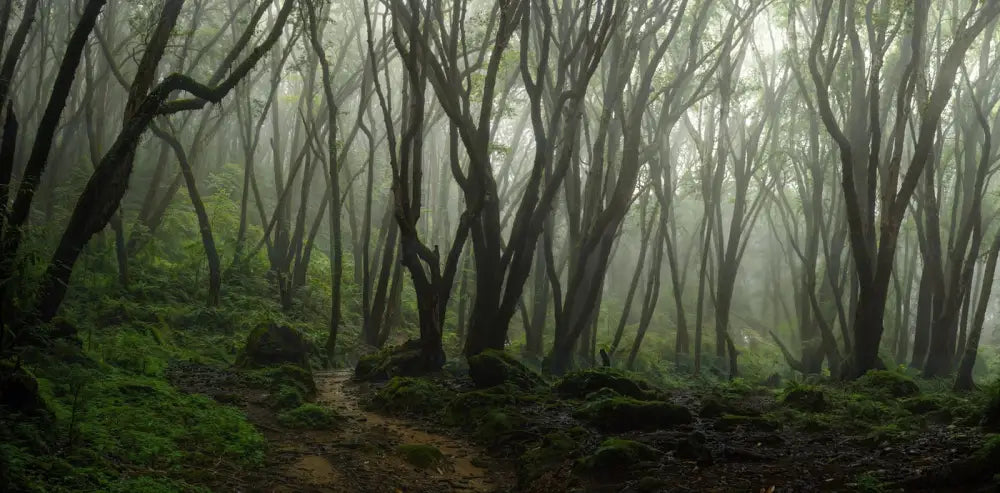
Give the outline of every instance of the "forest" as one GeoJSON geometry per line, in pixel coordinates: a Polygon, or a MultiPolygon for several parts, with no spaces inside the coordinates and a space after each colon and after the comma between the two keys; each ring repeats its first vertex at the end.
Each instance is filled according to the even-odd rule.
{"type": "Polygon", "coordinates": [[[0,0],[0,492],[807,492],[1000,491],[1000,289],[994,292],[1000,244],[1000,94],[1000,0],[0,0]]]}

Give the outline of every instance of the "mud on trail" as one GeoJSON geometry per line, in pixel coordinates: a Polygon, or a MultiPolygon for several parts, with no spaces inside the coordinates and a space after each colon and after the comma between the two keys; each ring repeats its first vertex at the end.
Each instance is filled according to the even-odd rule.
{"type": "Polygon", "coordinates": [[[317,394],[315,403],[336,411],[342,418],[336,428],[325,430],[301,430],[284,427],[278,421],[276,412],[268,406],[268,391],[251,386],[242,373],[190,363],[177,363],[168,373],[173,384],[188,392],[201,393],[244,409],[249,419],[268,440],[265,463],[261,469],[223,479],[209,487],[214,491],[263,492],[289,493],[293,492],[408,493],[470,492],[477,493],[512,490],[515,483],[512,469],[501,460],[491,458],[483,449],[464,440],[433,431],[418,422],[381,415],[364,409],[359,402],[366,388],[352,381],[350,370],[314,372],[317,394]],[[397,452],[397,447],[409,444],[432,445],[443,453],[446,461],[423,470],[409,463],[397,452]]]}

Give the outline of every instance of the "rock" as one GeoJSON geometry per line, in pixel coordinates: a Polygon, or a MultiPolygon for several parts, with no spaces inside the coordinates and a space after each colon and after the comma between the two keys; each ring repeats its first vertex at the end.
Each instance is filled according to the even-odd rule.
{"type": "Polygon", "coordinates": [[[527,449],[518,460],[518,485],[523,488],[530,484],[547,472],[578,456],[582,444],[586,442],[589,437],[589,432],[581,427],[573,427],[562,431],[558,431],[546,434],[536,445],[527,449]]]}
{"type": "Polygon", "coordinates": [[[361,357],[355,367],[354,379],[362,381],[384,381],[396,376],[419,376],[439,370],[444,366],[446,358],[442,350],[439,354],[427,357],[422,353],[420,340],[412,339],[398,346],[386,347],[379,351],[361,357]]]}
{"type": "Polygon", "coordinates": [[[708,396],[703,399],[699,411],[698,415],[703,418],[715,418],[727,414],[737,414],[747,416],[751,416],[760,415],[759,411],[743,408],[735,405],[718,396],[708,396]]]}
{"type": "Polygon", "coordinates": [[[27,414],[35,414],[45,409],[45,403],[40,394],[37,379],[22,367],[4,363],[0,363],[0,406],[12,411],[27,414]]]}
{"type": "Polygon", "coordinates": [[[528,368],[502,350],[488,349],[468,359],[469,375],[478,388],[484,388],[509,383],[526,390],[545,385],[545,382],[540,375],[528,368]]]}
{"type": "Polygon", "coordinates": [[[290,327],[273,324],[259,326],[250,333],[245,347],[238,355],[236,365],[241,368],[259,368],[289,363],[304,368],[309,368],[308,353],[309,344],[299,331],[290,327]]]}
{"type": "Polygon", "coordinates": [[[581,473],[605,476],[616,476],[624,474],[629,468],[635,466],[639,462],[655,460],[660,454],[660,452],[640,442],[618,438],[609,438],[600,444],[597,450],[592,454],[579,460],[576,467],[576,471],[581,473]]]}
{"type": "Polygon", "coordinates": [[[651,476],[646,476],[641,478],[636,484],[635,489],[641,493],[650,493],[664,491],[669,491],[670,482],[664,479],[651,476]]]}
{"type": "Polygon", "coordinates": [[[516,405],[517,399],[504,387],[498,386],[487,389],[461,393],[449,402],[445,410],[445,421],[452,425],[470,428],[475,425],[477,419],[495,409],[516,405]]]}
{"type": "Polygon", "coordinates": [[[584,400],[589,401],[594,401],[618,397],[622,397],[623,396],[611,388],[604,387],[594,392],[589,393],[585,396],[584,400]]]}
{"type": "Polygon", "coordinates": [[[697,431],[690,434],[689,436],[677,443],[674,453],[675,457],[684,460],[696,461],[699,466],[705,466],[713,464],[713,459],[711,451],[706,444],[706,436],[702,433],[697,431]]]}
{"type": "Polygon", "coordinates": [[[485,414],[479,421],[475,434],[479,440],[492,444],[502,443],[514,433],[522,428],[526,422],[523,416],[518,413],[515,410],[509,409],[495,409],[485,414]]]}
{"type": "Polygon", "coordinates": [[[445,461],[444,454],[437,448],[431,445],[421,444],[405,444],[397,447],[397,452],[410,464],[422,469],[426,469],[439,464],[445,461]]]}
{"type": "Polygon", "coordinates": [[[784,395],[783,402],[791,407],[802,411],[811,412],[821,412],[826,410],[829,406],[825,393],[819,389],[806,386],[799,386],[790,390],[784,395]]]}
{"type": "Polygon", "coordinates": [[[716,423],[715,428],[722,431],[729,431],[741,428],[751,431],[766,432],[772,432],[781,430],[781,423],[773,419],[762,416],[750,416],[727,414],[723,414],[716,423]]]}
{"type": "Polygon", "coordinates": [[[591,402],[582,407],[574,416],[602,429],[612,431],[647,430],[667,428],[690,423],[693,419],[689,410],[684,407],[660,401],[642,401],[628,397],[617,397],[591,402]]]}
{"type": "Polygon", "coordinates": [[[374,407],[392,413],[427,415],[435,414],[443,410],[452,397],[452,392],[438,384],[423,378],[405,377],[393,377],[388,383],[376,392],[372,402],[374,407]]]}
{"type": "Polygon", "coordinates": [[[566,375],[555,384],[554,388],[557,393],[564,397],[581,399],[594,392],[607,388],[621,395],[641,400],[655,400],[662,397],[657,394],[648,383],[643,380],[631,377],[622,371],[611,368],[602,367],[573,372],[566,375]]]}
{"type": "Polygon", "coordinates": [[[916,383],[909,377],[896,372],[885,370],[870,370],[856,381],[855,385],[871,392],[887,394],[892,397],[899,398],[912,396],[920,393],[920,390],[916,383]]]}

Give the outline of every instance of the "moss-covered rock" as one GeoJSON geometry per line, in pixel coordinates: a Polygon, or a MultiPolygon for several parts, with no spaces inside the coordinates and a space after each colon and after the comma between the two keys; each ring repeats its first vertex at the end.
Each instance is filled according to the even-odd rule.
{"type": "Polygon", "coordinates": [[[587,369],[569,373],[554,384],[554,389],[561,397],[581,399],[604,388],[610,389],[621,395],[641,400],[654,400],[661,397],[646,381],[631,376],[619,370],[605,367],[587,369]]]}
{"type": "Polygon", "coordinates": [[[738,428],[742,428],[746,430],[762,432],[770,432],[779,431],[782,426],[780,422],[775,419],[765,416],[749,416],[729,414],[725,414],[719,417],[716,423],[715,428],[722,431],[730,431],[738,428]]]}
{"type": "Polygon", "coordinates": [[[444,409],[453,396],[453,393],[435,382],[423,378],[407,377],[394,377],[375,393],[372,404],[375,408],[392,413],[399,413],[423,415],[430,415],[438,413],[444,409]]]}
{"type": "Polygon", "coordinates": [[[618,397],[623,397],[621,394],[614,390],[606,387],[602,387],[602,388],[596,391],[590,393],[585,396],[583,400],[590,401],[596,401],[600,400],[613,398],[618,397]]]}
{"type": "Polygon", "coordinates": [[[525,418],[513,408],[506,408],[502,409],[495,409],[488,412],[479,419],[475,434],[478,439],[486,443],[495,444],[504,442],[509,436],[522,428],[526,422],[525,418]]]}
{"type": "Polygon", "coordinates": [[[855,386],[867,391],[884,394],[896,398],[909,397],[917,394],[921,391],[912,378],[897,372],[885,370],[870,370],[855,382],[855,386]]]}
{"type": "Polygon", "coordinates": [[[527,486],[547,472],[561,465],[578,457],[582,446],[588,440],[590,433],[582,427],[573,427],[568,429],[546,434],[540,441],[526,450],[518,460],[517,474],[519,486],[527,486]]]}
{"type": "Polygon", "coordinates": [[[449,402],[445,409],[444,419],[449,425],[468,427],[474,426],[478,418],[495,409],[516,405],[517,399],[512,393],[508,392],[509,388],[502,386],[461,393],[449,402]]]}
{"type": "Polygon", "coordinates": [[[663,491],[669,491],[670,481],[653,476],[644,476],[635,484],[635,490],[641,493],[653,493],[663,491]]]}
{"type": "Polygon", "coordinates": [[[442,369],[446,359],[443,351],[429,356],[422,353],[420,340],[409,340],[398,346],[391,346],[361,357],[355,367],[354,379],[362,381],[384,381],[396,376],[416,376],[423,375],[442,369]]]}
{"type": "Polygon", "coordinates": [[[620,475],[624,473],[630,468],[641,462],[655,460],[660,454],[657,450],[639,442],[618,438],[608,438],[592,454],[579,460],[575,470],[580,473],[605,476],[620,475]]]}
{"type": "Polygon", "coordinates": [[[284,385],[280,387],[269,395],[268,400],[268,404],[274,409],[295,409],[307,401],[302,391],[297,387],[284,385]]]}
{"type": "Polygon", "coordinates": [[[574,416],[604,430],[614,431],[645,430],[667,428],[690,423],[693,419],[689,410],[684,407],[660,401],[643,401],[627,397],[617,397],[590,402],[583,406],[574,416]]]}
{"type": "Polygon", "coordinates": [[[341,418],[334,411],[329,408],[309,403],[305,403],[293,409],[280,413],[278,417],[279,422],[286,427],[300,429],[329,429],[337,426],[341,418]]]}
{"type": "Polygon", "coordinates": [[[751,416],[760,414],[758,411],[740,406],[722,397],[715,395],[711,395],[702,399],[698,414],[701,418],[716,418],[725,414],[735,414],[751,416]]]}
{"type": "Polygon", "coordinates": [[[309,344],[301,332],[293,328],[272,323],[256,327],[249,335],[246,345],[237,357],[236,365],[241,368],[259,368],[290,363],[299,367],[308,368],[308,352],[309,344]]]}
{"type": "Polygon", "coordinates": [[[258,372],[269,384],[273,388],[279,388],[283,386],[292,386],[301,390],[306,397],[310,398],[314,396],[316,392],[316,387],[312,372],[308,369],[303,367],[291,364],[283,364],[283,365],[266,368],[258,372]]]}
{"type": "Polygon", "coordinates": [[[469,375],[478,388],[486,388],[509,383],[526,390],[544,386],[545,382],[542,377],[505,352],[500,350],[489,349],[469,358],[468,357],[469,375]]]}
{"type": "Polygon", "coordinates": [[[674,452],[675,457],[684,460],[694,461],[703,466],[713,464],[713,457],[711,452],[706,443],[706,436],[702,433],[697,431],[690,434],[676,444],[674,452]]]}
{"type": "Polygon", "coordinates": [[[823,412],[829,408],[829,403],[825,393],[821,389],[810,386],[797,386],[788,390],[784,395],[782,400],[786,405],[799,410],[809,412],[823,412]]]}
{"type": "Polygon", "coordinates": [[[431,445],[421,444],[405,444],[397,447],[397,452],[410,464],[422,469],[426,469],[437,465],[445,461],[445,456],[439,449],[431,445]]]}

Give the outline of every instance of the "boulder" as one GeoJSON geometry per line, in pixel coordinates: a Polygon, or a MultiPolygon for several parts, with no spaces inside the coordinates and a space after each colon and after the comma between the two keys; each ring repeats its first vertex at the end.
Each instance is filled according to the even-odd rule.
{"type": "Polygon", "coordinates": [[[920,390],[916,383],[908,376],[895,372],[887,370],[871,370],[859,378],[854,384],[859,387],[870,392],[882,394],[897,398],[909,397],[919,394],[920,390]]]}
{"type": "Polygon", "coordinates": [[[421,469],[426,469],[439,464],[445,461],[445,456],[438,448],[431,445],[421,444],[405,444],[397,447],[397,452],[410,464],[421,469]]]}
{"type": "Polygon", "coordinates": [[[622,475],[630,468],[641,462],[654,460],[661,454],[657,450],[640,442],[618,438],[609,438],[601,443],[594,453],[579,460],[576,468],[577,472],[602,476],[622,475]]]}
{"type": "Polygon", "coordinates": [[[566,375],[557,382],[554,387],[555,391],[563,397],[581,399],[604,388],[610,389],[621,395],[641,400],[654,400],[659,397],[649,384],[643,380],[634,378],[619,370],[611,368],[603,367],[572,372],[566,375]]]}
{"type": "Polygon", "coordinates": [[[288,363],[305,368],[309,368],[308,357],[308,351],[309,345],[302,333],[294,328],[273,324],[260,325],[249,334],[245,348],[238,355],[236,365],[241,368],[260,368],[280,365],[288,363]]]}
{"type": "Polygon", "coordinates": [[[355,379],[361,381],[385,381],[396,376],[417,376],[440,370],[445,364],[445,356],[442,349],[439,354],[428,356],[423,355],[421,342],[416,339],[406,341],[402,345],[386,347],[376,352],[361,357],[355,367],[355,379]]]}
{"type": "Polygon", "coordinates": [[[454,394],[435,382],[423,378],[403,377],[394,377],[374,394],[372,404],[375,408],[397,414],[432,415],[443,411],[454,394]]]}
{"type": "Polygon", "coordinates": [[[694,461],[700,466],[706,466],[713,464],[713,459],[711,451],[706,444],[706,438],[704,434],[696,430],[676,444],[674,454],[678,459],[694,461]]]}
{"type": "Polygon", "coordinates": [[[470,377],[478,388],[485,388],[510,383],[524,390],[528,390],[546,385],[542,377],[502,350],[489,349],[468,359],[470,377]]]}
{"type": "Polygon", "coordinates": [[[826,410],[829,406],[825,393],[820,389],[804,386],[800,386],[790,390],[784,395],[783,402],[790,407],[803,411],[810,412],[821,412],[826,410]]]}
{"type": "Polygon", "coordinates": [[[611,431],[650,430],[666,428],[692,423],[693,418],[691,412],[687,408],[662,401],[642,401],[628,397],[615,397],[591,402],[585,405],[577,412],[575,416],[601,429],[611,431]]]}

